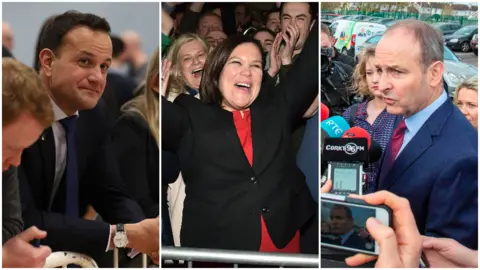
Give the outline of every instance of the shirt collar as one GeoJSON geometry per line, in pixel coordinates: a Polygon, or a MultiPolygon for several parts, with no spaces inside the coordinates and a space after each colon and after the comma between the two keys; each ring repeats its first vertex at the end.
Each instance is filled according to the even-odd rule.
{"type": "Polygon", "coordinates": [[[416,133],[423,125],[434,112],[448,99],[447,94],[443,90],[441,96],[437,98],[434,102],[425,108],[411,116],[407,118],[405,118],[405,123],[407,128],[409,132],[416,133]]]}
{"type": "MultiPolygon", "coordinates": [[[[51,103],[53,108],[54,117],[54,121],[56,122],[68,117],[58,106],[54,101],[54,100],[50,98],[51,103]]],[[[78,116],[79,115],[78,111],[77,111],[73,114],[78,116]]]]}
{"type": "Polygon", "coordinates": [[[342,246],[354,232],[353,228],[352,230],[351,230],[348,232],[340,236],[341,240],[342,244],[341,242],[342,246]]]}

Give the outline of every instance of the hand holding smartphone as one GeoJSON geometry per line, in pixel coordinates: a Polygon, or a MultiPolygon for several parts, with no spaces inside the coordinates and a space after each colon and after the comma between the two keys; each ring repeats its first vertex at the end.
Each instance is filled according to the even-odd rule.
{"type": "Polygon", "coordinates": [[[393,214],[391,216],[394,228],[386,226],[382,224],[369,221],[366,226],[371,235],[376,241],[379,248],[379,257],[365,254],[358,254],[346,259],[346,263],[350,266],[358,266],[377,259],[375,267],[398,268],[418,268],[422,249],[422,239],[417,227],[411,208],[407,199],[399,197],[387,191],[380,191],[375,193],[363,196],[363,200],[370,205],[384,205],[390,208],[393,214]]]}
{"type": "Polygon", "coordinates": [[[374,255],[379,255],[380,248],[378,244],[372,237],[366,227],[367,219],[374,218],[383,225],[392,227],[392,212],[390,208],[384,205],[371,205],[360,199],[341,196],[337,196],[330,194],[322,194],[321,203],[322,218],[321,235],[321,245],[325,247],[374,255]]]}

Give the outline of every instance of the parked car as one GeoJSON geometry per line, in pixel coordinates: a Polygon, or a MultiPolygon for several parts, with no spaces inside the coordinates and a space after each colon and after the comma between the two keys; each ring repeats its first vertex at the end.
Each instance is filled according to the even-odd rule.
{"type": "Polygon", "coordinates": [[[321,19],[324,20],[331,20],[340,16],[339,14],[333,13],[322,13],[321,15],[321,19]]]}
{"type": "Polygon", "coordinates": [[[436,23],[432,24],[432,26],[439,30],[444,36],[446,35],[450,35],[452,34],[461,28],[461,25],[454,23],[446,23],[442,22],[440,23],[436,23]]]}
{"type": "Polygon", "coordinates": [[[332,24],[332,20],[323,19],[322,18],[321,23],[326,25],[329,26],[332,24]]]}
{"type": "MultiPolygon", "coordinates": [[[[478,70],[475,66],[462,62],[448,47],[444,45],[444,65],[445,67],[443,77],[448,87],[448,92],[451,98],[454,96],[455,89],[460,82],[472,76],[477,76],[478,70]]],[[[368,39],[361,45],[359,45],[358,52],[356,55],[356,58],[366,47],[375,45],[379,42],[383,35],[383,32],[372,36],[368,39]]]]}
{"type": "Polygon", "coordinates": [[[364,15],[355,15],[347,19],[357,21],[362,21],[366,20],[370,18],[370,16],[364,15]]]}
{"type": "Polygon", "coordinates": [[[470,45],[474,54],[478,56],[478,34],[475,34],[472,39],[470,43],[470,45]]]}
{"type": "Polygon", "coordinates": [[[398,21],[399,20],[392,20],[390,21],[385,22],[381,23],[383,24],[388,28],[392,26],[392,25],[398,21]]]}
{"type": "Polygon", "coordinates": [[[470,42],[472,39],[474,35],[478,33],[478,26],[476,25],[471,25],[463,27],[455,32],[451,35],[443,37],[445,38],[445,45],[451,49],[454,50],[459,50],[463,52],[467,52],[471,50],[470,42]]]}
{"type": "Polygon", "coordinates": [[[353,16],[351,15],[342,15],[337,17],[336,17],[332,19],[332,22],[343,19],[345,19],[345,20],[350,18],[351,17],[353,16]]]}

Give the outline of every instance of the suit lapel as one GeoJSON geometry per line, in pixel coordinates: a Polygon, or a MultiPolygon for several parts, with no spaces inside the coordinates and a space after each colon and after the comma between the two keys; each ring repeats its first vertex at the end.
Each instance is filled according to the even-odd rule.
{"type": "Polygon", "coordinates": [[[246,166],[251,167],[247,158],[244,151],[239,138],[237,132],[233,118],[233,114],[232,113],[221,108],[217,108],[219,107],[213,109],[215,110],[220,110],[220,113],[215,114],[218,118],[218,122],[217,122],[220,126],[220,130],[225,134],[226,145],[231,146],[232,158],[237,159],[244,165],[241,166],[246,166]]]}
{"type": "Polygon", "coordinates": [[[388,189],[395,184],[396,180],[423,154],[432,144],[432,140],[431,135],[427,127],[424,125],[417,133],[398,156],[389,172],[387,174],[382,184],[382,189],[388,189]]]}
{"type": "Polygon", "coordinates": [[[452,112],[453,106],[450,100],[447,100],[430,116],[417,133],[399,155],[397,159],[381,184],[380,189],[388,189],[394,185],[396,181],[426,150],[432,146],[433,142],[432,138],[441,134],[443,126],[452,112]]]}
{"type": "Polygon", "coordinates": [[[56,158],[55,149],[56,151],[55,145],[55,141],[53,131],[51,127],[47,128],[38,141],[41,154],[44,164],[44,178],[46,182],[46,186],[47,198],[50,198],[52,194],[54,182],[55,174],[55,168],[56,158]]]}

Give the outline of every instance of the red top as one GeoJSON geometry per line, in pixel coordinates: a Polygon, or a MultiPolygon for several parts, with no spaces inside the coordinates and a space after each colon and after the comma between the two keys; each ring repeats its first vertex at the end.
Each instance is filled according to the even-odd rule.
{"type": "MultiPolygon", "coordinates": [[[[243,119],[240,111],[234,111],[233,116],[234,122],[242,147],[251,167],[253,163],[253,148],[251,130],[251,118],[250,111],[243,111],[243,119]]],[[[300,253],[300,233],[298,229],[293,239],[287,244],[287,246],[281,249],[277,248],[271,239],[262,215],[261,216],[261,242],[259,250],[261,252],[275,252],[296,253],[300,253]]]]}

